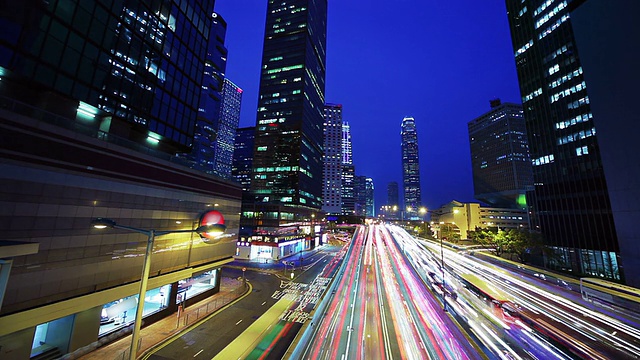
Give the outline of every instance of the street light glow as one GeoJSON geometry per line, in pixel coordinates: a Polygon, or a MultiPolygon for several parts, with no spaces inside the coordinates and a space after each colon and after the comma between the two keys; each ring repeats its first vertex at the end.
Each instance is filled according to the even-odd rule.
{"type": "Polygon", "coordinates": [[[111,228],[115,227],[116,223],[113,220],[105,218],[96,218],[91,221],[91,224],[94,228],[99,229],[111,228]]]}

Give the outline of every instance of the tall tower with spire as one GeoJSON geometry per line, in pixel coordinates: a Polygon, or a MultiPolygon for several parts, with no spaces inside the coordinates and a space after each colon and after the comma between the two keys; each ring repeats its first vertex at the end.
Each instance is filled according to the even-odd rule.
{"type": "Polygon", "coordinates": [[[418,213],[418,209],[422,206],[420,179],[419,156],[417,132],[414,117],[405,117],[402,121],[401,142],[403,186],[404,194],[404,205],[407,216],[405,218],[410,218],[418,213]]]}

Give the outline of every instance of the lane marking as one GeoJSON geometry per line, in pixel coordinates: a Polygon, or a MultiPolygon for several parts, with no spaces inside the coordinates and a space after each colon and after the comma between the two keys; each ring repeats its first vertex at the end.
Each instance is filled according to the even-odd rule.
{"type": "Polygon", "coordinates": [[[204,349],[202,349],[194,355],[193,356],[194,358],[199,355],[199,354],[203,352],[204,349]]]}
{"type": "Polygon", "coordinates": [[[242,319],[238,321],[235,325],[236,325],[240,324],[243,320],[242,319]]]}

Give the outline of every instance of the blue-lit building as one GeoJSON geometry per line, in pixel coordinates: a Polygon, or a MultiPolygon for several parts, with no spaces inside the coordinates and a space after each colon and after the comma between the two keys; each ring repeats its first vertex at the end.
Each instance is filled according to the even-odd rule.
{"type": "Polygon", "coordinates": [[[249,192],[251,184],[251,176],[252,172],[253,156],[255,133],[255,127],[245,127],[236,129],[236,134],[234,142],[234,150],[233,157],[232,174],[236,181],[241,185],[243,192],[249,192]]]}
{"type": "Polygon", "coordinates": [[[402,172],[404,195],[404,210],[406,210],[405,219],[417,217],[419,209],[422,205],[420,177],[419,155],[417,131],[414,117],[406,117],[402,120],[401,129],[401,144],[402,166],[402,172]]]}
{"type": "Polygon", "coordinates": [[[221,104],[218,118],[217,135],[216,141],[213,145],[214,153],[214,174],[226,179],[232,179],[232,168],[235,137],[240,118],[241,105],[243,90],[228,79],[224,79],[221,101],[221,104]]]}
{"type": "Polygon", "coordinates": [[[219,136],[221,107],[228,51],[225,46],[225,40],[227,24],[223,17],[214,12],[211,16],[211,23],[209,35],[209,42],[206,55],[204,71],[202,79],[202,87],[198,107],[198,113],[193,144],[191,152],[185,155],[193,168],[210,173],[217,173],[215,155],[219,136]]]}
{"type": "Polygon", "coordinates": [[[342,159],[341,184],[342,182],[341,195],[341,211],[342,215],[351,216],[356,215],[356,209],[355,168],[352,157],[352,145],[350,125],[345,121],[342,122],[342,153],[341,155],[342,159]]]}
{"type": "Polygon", "coordinates": [[[223,265],[232,261],[238,232],[241,192],[239,185],[191,168],[174,154],[189,152],[193,143],[214,2],[210,0],[150,1],[85,1],[57,0],[41,2],[3,2],[0,12],[0,193],[2,212],[0,216],[0,359],[25,360],[46,350],[58,357],[71,352],[75,358],[102,339],[116,336],[132,324],[137,303],[143,304],[144,325],[175,313],[183,300],[198,301],[219,291],[223,265]],[[95,217],[109,217],[121,225],[166,231],[191,229],[203,212],[215,208],[224,214],[227,233],[212,244],[191,233],[168,234],[157,238],[151,260],[148,297],[139,302],[138,293],[147,237],[120,229],[93,229],[90,224],[95,217]],[[199,293],[183,287],[185,283],[198,283],[199,293]]]}

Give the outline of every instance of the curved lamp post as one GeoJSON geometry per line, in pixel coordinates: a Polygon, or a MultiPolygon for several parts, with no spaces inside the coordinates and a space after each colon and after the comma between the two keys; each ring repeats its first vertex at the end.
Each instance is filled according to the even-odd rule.
{"type": "Polygon", "coordinates": [[[152,251],[154,241],[156,236],[178,233],[191,233],[195,232],[201,235],[205,234],[210,237],[222,234],[226,229],[225,224],[218,224],[202,225],[195,229],[158,231],[153,229],[144,229],[121,225],[117,224],[114,220],[106,218],[96,218],[91,220],[91,224],[94,228],[101,229],[110,228],[121,229],[144,234],[148,237],[141,279],[135,318],[130,349],[130,354],[129,359],[135,360],[137,355],[142,315],[149,276],[150,268],[150,258],[152,251]]]}

